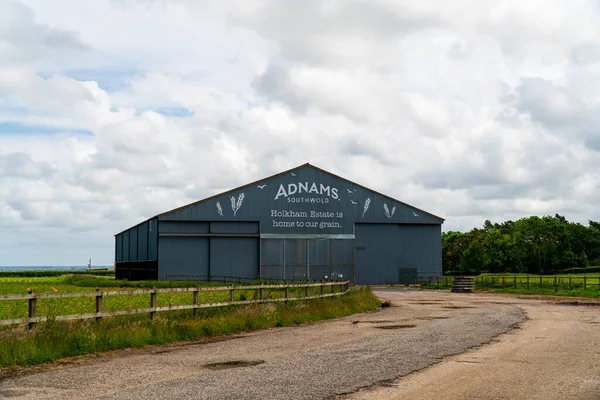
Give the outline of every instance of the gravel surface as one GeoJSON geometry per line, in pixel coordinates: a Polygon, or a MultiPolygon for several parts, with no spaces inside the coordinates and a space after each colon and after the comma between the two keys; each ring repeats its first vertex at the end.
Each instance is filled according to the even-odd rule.
{"type": "Polygon", "coordinates": [[[516,302],[527,312],[528,319],[519,329],[501,337],[495,343],[448,358],[436,365],[422,371],[388,383],[385,387],[378,385],[343,398],[348,400],[387,399],[399,400],[404,399],[438,400],[451,399],[466,399],[507,400],[520,399],[561,400],[565,399],[600,400],[600,299],[581,299],[576,301],[566,298],[555,298],[549,301],[499,297],[473,296],[473,304],[489,301],[516,302]]]}
{"type": "Polygon", "coordinates": [[[510,331],[526,319],[525,314],[517,304],[473,295],[444,292],[424,292],[404,290],[376,290],[377,295],[392,302],[392,306],[376,312],[290,328],[281,328],[235,336],[231,340],[209,343],[161,347],[129,355],[125,352],[72,366],[45,371],[0,381],[0,398],[37,399],[184,399],[191,398],[214,399],[310,399],[329,398],[404,376],[440,362],[444,358],[490,342],[503,333],[510,331]],[[215,367],[214,363],[230,363],[215,367]]]}

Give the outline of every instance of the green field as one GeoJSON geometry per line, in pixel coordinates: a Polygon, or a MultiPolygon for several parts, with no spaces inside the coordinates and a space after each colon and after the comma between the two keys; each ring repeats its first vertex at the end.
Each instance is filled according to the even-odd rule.
{"type": "MultiPolygon", "coordinates": [[[[33,290],[36,294],[49,293],[92,292],[98,290],[105,291],[118,291],[147,288],[182,287],[232,286],[223,283],[160,281],[140,281],[136,282],[118,281],[109,276],[63,275],[64,276],[27,278],[22,277],[8,278],[0,278],[0,295],[9,294],[26,294],[33,290]]],[[[95,297],[75,298],[37,299],[37,316],[75,315],[95,312],[95,297]]],[[[107,312],[121,310],[129,310],[149,307],[149,294],[136,294],[134,295],[119,295],[103,296],[103,311],[107,312]]],[[[0,305],[0,320],[22,318],[27,317],[28,307],[28,300],[1,300],[0,305]]],[[[186,293],[157,293],[157,307],[192,304],[192,292],[186,293]]],[[[212,303],[229,301],[229,292],[224,290],[219,292],[199,292],[199,303],[212,303]]],[[[234,301],[259,299],[259,290],[235,290],[234,295],[234,301]]],[[[284,290],[264,290],[263,298],[284,298],[284,290]]],[[[304,288],[289,289],[288,297],[299,297],[304,295],[304,288]]],[[[320,288],[309,288],[308,296],[320,294],[320,288]]]]}
{"type": "MultiPolygon", "coordinates": [[[[564,296],[600,297],[600,273],[589,273],[587,274],[536,275],[526,274],[482,274],[474,277],[475,283],[475,289],[494,292],[524,294],[542,294],[564,296]]],[[[428,289],[450,289],[452,286],[453,276],[440,277],[424,278],[420,283],[421,288],[428,289]]]]}

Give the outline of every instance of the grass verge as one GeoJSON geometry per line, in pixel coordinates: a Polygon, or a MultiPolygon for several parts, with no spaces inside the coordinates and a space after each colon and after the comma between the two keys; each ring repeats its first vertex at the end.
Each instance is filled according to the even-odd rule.
{"type": "Polygon", "coordinates": [[[381,306],[380,300],[368,288],[358,289],[354,288],[346,296],[301,302],[259,304],[250,306],[200,310],[196,319],[191,318],[191,312],[182,312],[158,315],[154,320],[149,320],[147,316],[137,316],[105,318],[99,323],[90,320],[86,321],[64,322],[50,321],[38,325],[36,329],[28,333],[24,327],[6,329],[0,332],[0,368],[18,365],[28,366],[47,362],[65,357],[97,353],[110,350],[161,344],[274,327],[291,326],[314,321],[340,317],[373,310],[381,306]]]}
{"type": "Polygon", "coordinates": [[[597,288],[589,288],[585,289],[581,288],[563,289],[554,290],[553,288],[531,288],[529,289],[517,287],[519,288],[481,288],[480,290],[491,293],[504,293],[511,294],[534,295],[566,296],[567,297],[579,297],[600,298],[600,290],[597,288]]]}

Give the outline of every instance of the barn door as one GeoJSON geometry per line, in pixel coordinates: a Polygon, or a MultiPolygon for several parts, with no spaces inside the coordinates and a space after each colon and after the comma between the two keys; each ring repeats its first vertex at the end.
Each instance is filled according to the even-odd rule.
{"type": "Polygon", "coordinates": [[[356,245],[355,249],[356,259],[356,284],[395,284],[399,283],[399,230],[397,225],[391,224],[355,224],[356,245]]]}

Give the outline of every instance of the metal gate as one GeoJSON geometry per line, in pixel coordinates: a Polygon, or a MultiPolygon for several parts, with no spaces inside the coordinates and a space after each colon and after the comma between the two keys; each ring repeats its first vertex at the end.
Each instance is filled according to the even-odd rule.
{"type": "Polygon", "coordinates": [[[355,269],[354,246],[354,239],[308,238],[262,238],[261,243],[261,258],[260,273],[262,279],[285,280],[350,280],[353,284],[355,269]]]}

